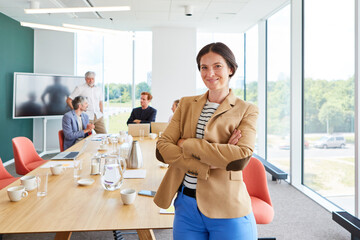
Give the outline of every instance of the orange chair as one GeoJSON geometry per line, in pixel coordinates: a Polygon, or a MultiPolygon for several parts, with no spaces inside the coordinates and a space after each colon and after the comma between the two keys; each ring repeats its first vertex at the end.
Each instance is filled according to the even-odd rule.
{"type": "Polygon", "coordinates": [[[243,178],[247,188],[249,194],[251,198],[252,209],[254,214],[255,218],[257,224],[267,224],[273,221],[274,215],[274,209],[273,209],[267,183],[267,178],[265,169],[261,161],[256,158],[252,157],[249,162],[247,166],[243,169],[243,178]]]}
{"type": "Polygon", "coordinates": [[[58,133],[59,143],[60,147],[60,151],[63,152],[64,150],[64,135],[63,130],[59,130],[58,133]]]}
{"type": "Polygon", "coordinates": [[[4,188],[10,184],[18,179],[18,177],[14,177],[7,171],[3,165],[1,158],[0,159],[0,190],[4,188]]]}
{"type": "Polygon", "coordinates": [[[12,139],[12,143],[15,163],[16,173],[20,175],[24,175],[31,171],[35,169],[46,162],[46,160],[42,159],[37,153],[31,140],[25,137],[16,137],[12,139]]]}

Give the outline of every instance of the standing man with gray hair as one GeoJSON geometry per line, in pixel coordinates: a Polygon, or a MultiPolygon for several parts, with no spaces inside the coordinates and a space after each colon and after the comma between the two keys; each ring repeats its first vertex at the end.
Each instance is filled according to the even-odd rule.
{"type": "Polygon", "coordinates": [[[73,99],[78,96],[83,96],[87,99],[88,103],[88,109],[86,113],[89,117],[90,123],[93,123],[95,126],[95,132],[101,134],[105,134],[107,133],[104,122],[103,117],[103,100],[102,92],[100,88],[95,86],[95,72],[88,71],[85,75],[85,81],[87,82],[82,85],[77,86],[67,99],[66,101],[68,105],[71,109],[74,109],[72,102],[73,99]]]}

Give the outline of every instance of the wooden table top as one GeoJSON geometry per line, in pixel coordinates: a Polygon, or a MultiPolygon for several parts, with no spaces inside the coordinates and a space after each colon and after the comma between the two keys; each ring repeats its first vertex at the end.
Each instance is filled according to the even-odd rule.
{"type": "MultiPolygon", "coordinates": [[[[174,215],[160,214],[159,209],[153,202],[153,198],[137,195],[134,203],[130,205],[123,205],[119,190],[111,191],[104,190],[100,182],[100,175],[90,175],[90,159],[97,151],[100,141],[89,141],[84,153],[80,157],[83,161],[82,177],[92,178],[96,181],[90,186],[78,186],[73,177],[73,169],[68,167],[62,175],[52,176],[49,168],[38,168],[27,175],[34,175],[44,171],[49,173],[48,184],[48,195],[41,198],[37,197],[37,189],[30,191],[27,197],[18,202],[10,202],[6,192],[8,187],[20,185],[20,179],[0,191],[0,234],[13,233],[65,232],[84,231],[143,229],[161,229],[172,228],[174,215]]],[[[121,189],[132,188],[136,190],[152,190],[156,191],[167,169],[160,168],[155,156],[155,145],[156,141],[146,137],[143,141],[139,141],[144,161],[144,167],[147,171],[145,179],[124,179],[121,189]]],[[[68,151],[75,151],[81,149],[83,141],[71,147],[68,151]]]]}

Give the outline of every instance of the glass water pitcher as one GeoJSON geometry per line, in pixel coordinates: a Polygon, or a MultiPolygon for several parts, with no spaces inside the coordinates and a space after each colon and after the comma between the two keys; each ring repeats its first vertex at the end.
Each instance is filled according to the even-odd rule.
{"type": "Polygon", "coordinates": [[[101,172],[101,183],[104,189],[106,190],[113,191],[120,188],[123,182],[124,174],[126,168],[126,164],[125,159],[117,155],[109,155],[105,157],[105,161],[103,166],[103,170],[101,172]]]}

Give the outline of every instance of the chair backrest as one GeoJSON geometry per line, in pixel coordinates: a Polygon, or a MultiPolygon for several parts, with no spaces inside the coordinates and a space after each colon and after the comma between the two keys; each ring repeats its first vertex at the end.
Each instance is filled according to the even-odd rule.
{"type": "Polygon", "coordinates": [[[0,181],[1,179],[14,178],[5,168],[2,162],[2,161],[0,157],[0,181]]]}
{"type": "Polygon", "coordinates": [[[12,139],[12,143],[14,156],[16,172],[17,174],[24,175],[31,171],[27,166],[30,163],[39,161],[43,161],[43,160],[38,154],[36,151],[34,146],[31,140],[25,137],[16,137],[12,139]]]}
{"type": "Polygon", "coordinates": [[[60,151],[63,152],[64,150],[64,135],[63,130],[59,130],[58,133],[59,143],[60,147],[60,151]]]}
{"type": "Polygon", "coordinates": [[[267,178],[265,169],[261,161],[254,157],[251,157],[251,158],[247,166],[244,168],[243,173],[243,179],[246,185],[249,195],[260,199],[272,206],[271,200],[268,188],[267,182],[267,178]]]}
{"type": "Polygon", "coordinates": [[[159,134],[159,132],[164,132],[168,125],[168,122],[151,122],[151,133],[154,133],[159,134]]]}

